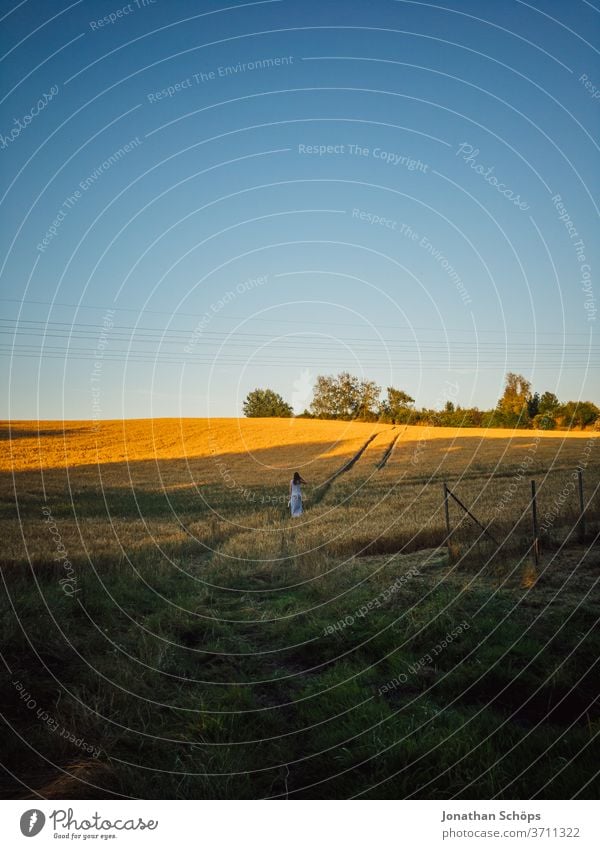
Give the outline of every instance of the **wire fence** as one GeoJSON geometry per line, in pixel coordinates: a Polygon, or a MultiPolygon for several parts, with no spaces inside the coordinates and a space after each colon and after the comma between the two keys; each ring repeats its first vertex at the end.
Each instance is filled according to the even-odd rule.
{"type": "Polygon", "coordinates": [[[540,480],[524,478],[505,487],[504,498],[500,495],[492,509],[477,510],[477,497],[468,507],[456,488],[444,481],[442,485],[443,510],[445,521],[445,542],[452,560],[464,558],[465,545],[478,546],[483,542],[491,552],[495,546],[495,553],[511,551],[531,554],[536,566],[545,550],[567,540],[581,545],[598,540],[600,520],[600,482],[594,474],[586,475],[582,468],[560,470],[560,474],[547,474],[540,480]],[[505,509],[511,503],[513,510],[505,509]]]}

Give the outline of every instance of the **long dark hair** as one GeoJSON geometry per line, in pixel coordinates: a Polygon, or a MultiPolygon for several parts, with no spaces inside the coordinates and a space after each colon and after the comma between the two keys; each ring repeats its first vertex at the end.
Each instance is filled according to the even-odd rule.
{"type": "Polygon", "coordinates": [[[300,484],[302,480],[301,476],[297,470],[293,475],[293,483],[296,484],[300,484]]]}

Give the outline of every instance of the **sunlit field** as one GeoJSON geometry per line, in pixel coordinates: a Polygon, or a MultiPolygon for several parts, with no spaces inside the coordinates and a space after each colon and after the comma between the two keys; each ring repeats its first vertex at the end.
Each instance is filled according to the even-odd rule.
{"type": "Polygon", "coordinates": [[[9,722],[2,793],[8,797],[276,798],[526,798],[594,797],[600,788],[597,779],[599,615],[600,432],[480,430],[295,419],[158,419],[120,422],[7,422],[1,424],[2,642],[8,677],[4,690],[9,722]],[[303,517],[289,518],[288,484],[295,469],[306,479],[303,517]],[[538,557],[534,558],[531,481],[536,481],[538,557]],[[450,497],[446,527],[444,482],[472,515],[450,497]]]}

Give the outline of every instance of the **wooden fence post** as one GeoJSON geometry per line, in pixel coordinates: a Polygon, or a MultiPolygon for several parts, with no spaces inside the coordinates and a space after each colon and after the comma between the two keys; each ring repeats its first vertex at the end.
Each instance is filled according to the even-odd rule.
{"type": "Polygon", "coordinates": [[[449,510],[448,495],[448,490],[446,482],[443,482],[444,504],[445,517],[446,529],[446,542],[449,549],[450,545],[450,535],[451,531],[450,526],[449,510]]]}
{"type": "Polygon", "coordinates": [[[533,543],[534,561],[536,566],[538,565],[539,557],[539,546],[538,529],[537,514],[536,491],[536,487],[535,480],[531,480],[531,492],[532,514],[533,538],[533,543]]]}
{"type": "Polygon", "coordinates": [[[578,478],[579,500],[579,540],[582,545],[585,540],[585,513],[582,469],[577,469],[578,478]]]}

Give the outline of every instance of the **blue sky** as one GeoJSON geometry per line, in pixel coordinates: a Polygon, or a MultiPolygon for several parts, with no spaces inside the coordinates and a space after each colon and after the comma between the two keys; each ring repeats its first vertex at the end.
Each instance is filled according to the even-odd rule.
{"type": "Polygon", "coordinates": [[[600,102],[599,13],[587,2],[468,2],[426,3],[397,1],[220,3],[214,2],[38,2],[2,3],[1,206],[2,418],[88,418],[239,415],[247,391],[269,385],[300,409],[308,403],[316,375],[348,370],[406,390],[423,406],[441,406],[447,398],[484,408],[496,403],[507,370],[523,372],[537,390],[600,401],[598,373],[598,150],[600,102]]]}

